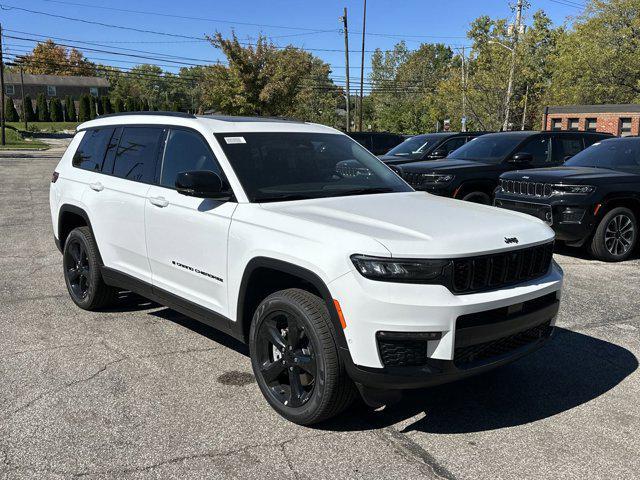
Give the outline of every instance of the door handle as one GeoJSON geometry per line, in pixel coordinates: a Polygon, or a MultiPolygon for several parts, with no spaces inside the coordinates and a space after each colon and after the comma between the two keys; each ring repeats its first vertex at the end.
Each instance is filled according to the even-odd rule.
{"type": "Polygon", "coordinates": [[[91,189],[98,192],[103,190],[104,188],[104,187],[100,182],[96,182],[94,183],[90,183],[89,186],[91,189]]]}
{"type": "Polygon", "coordinates": [[[160,196],[161,197],[149,197],[149,201],[154,205],[161,208],[167,207],[169,203],[164,197],[160,196]]]}

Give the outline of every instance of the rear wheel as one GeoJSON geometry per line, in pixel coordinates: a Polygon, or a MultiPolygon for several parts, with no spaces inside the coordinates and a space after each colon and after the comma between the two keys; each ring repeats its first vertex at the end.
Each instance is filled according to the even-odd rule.
{"type": "Polygon", "coordinates": [[[347,376],[339,357],[335,335],[327,307],[319,297],[301,289],[286,289],[268,296],[259,306],[254,315],[249,338],[252,365],[259,387],[269,403],[280,415],[296,423],[306,425],[320,422],[338,414],[350,405],[356,395],[355,387],[347,376]]]}
{"type": "Polygon", "coordinates": [[[81,308],[88,310],[96,310],[107,306],[114,301],[117,291],[112,287],[106,285],[102,278],[100,270],[101,264],[97,246],[91,229],[85,226],[74,229],[69,234],[64,244],[63,259],[64,276],[66,285],[72,300],[81,308]]]}
{"type": "Polygon", "coordinates": [[[462,200],[485,205],[490,205],[491,201],[490,196],[483,192],[478,191],[472,192],[465,194],[462,198],[462,200]]]}
{"type": "Polygon", "coordinates": [[[636,218],[632,211],[624,207],[617,207],[606,213],[597,227],[591,242],[590,249],[593,256],[600,260],[611,262],[621,261],[627,259],[632,253],[637,240],[637,223],[636,218]]]}

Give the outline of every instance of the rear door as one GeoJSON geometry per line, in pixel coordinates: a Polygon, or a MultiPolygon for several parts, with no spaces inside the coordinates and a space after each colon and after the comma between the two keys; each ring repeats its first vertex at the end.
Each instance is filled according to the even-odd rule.
{"type": "Polygon", "coordinates": [[[92,215],[91,220],[103,261],[106,266],[151,284],[151,273],[147,256],[144,221],[146,196],[155,175],[156,164],[163,128],[155,127],[127,126],[115,129],[108,144],[100,178],[90,184],[84,199],[85,203],[91,206],[92,215]]]}
{"type": "Polygon", "coordinates": [[[216,172],[226,181],[216,158],[202,135],[194,130],[171,127],[167,134],[156,184],[148,190],[146,204],[146,237],[153,284],[159,296],[169,292],[226,316],[228,311],[226,284],[227,280],[227,255],[228,233],[236,202],[197,198],[180,194],[175,189],[175,180],[179,172],[197,170],[208,170],[216,172]]]}

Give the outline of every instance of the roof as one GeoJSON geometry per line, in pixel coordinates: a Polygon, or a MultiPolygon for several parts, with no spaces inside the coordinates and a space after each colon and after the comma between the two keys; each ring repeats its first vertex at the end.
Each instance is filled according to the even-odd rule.
{"type": "Polygon", "coordinates": [[[546,113],[551,114],[569,114],[573,113],[577,114],[582,113],[619,113],[636,112],[640,113],[640,104],[602,104],[600,105],[577,105],[555,106],[548,106],[546,109],[546,113]]]}
{"type": "Polygon", "coordinates": [[[240,133],[263,132],[298,132],[321,133],[342,133],[337,130],[323,125],[275,118],[263,117],[204,116],[197,116],[190,114],[178,112],[127,112],[119,114],[104,115],[82,124],[77,127],[78,131],[90,128],[111,125],[170,125],[189,127],[208,133],[240,133]]]}
{"type": "MultiPolygon", "coordinates": [[[[76,76],[42,75],[29,74],[25,73],[23,75],[25,85],[42,85],[61,86],[84,87],[101,87],[108,88],[110,85],[106,78],[98,77],[76,76]]],[[[5,83],[14,84],[21,84],[20,73],[5,72],[5,83]]]]}

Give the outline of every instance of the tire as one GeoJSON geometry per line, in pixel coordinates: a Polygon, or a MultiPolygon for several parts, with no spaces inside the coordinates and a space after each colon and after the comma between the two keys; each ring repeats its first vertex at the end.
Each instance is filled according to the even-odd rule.
{"type": "Polygon", "coordinates": [[[596,229],[590,244],[590,252],[597,259],[609,262],[617,262],[625,260],[632,254],[636,244],[638,235],[636,215],[629,209],[624,207],[616,207],[605,214],[598,225],[596,229]]]}
{"type": "Polygon", "coordinates": [[[99,252],[92,231],[88,226],[76,228],[70,232],[65,242],[63,252],[63,271],[65,282],[71,298],[78,307],[87,310],[98,310],[114,303],[117,292],[115,288],[105,285],[100,272],[101,262],[99,252]]]}
{"type": "Polygon", "coordinates": [[[468,201],[473,203],[477,203],[485,205],[491,205],[491,200],[490,196],[483,192],[477,191],[476,192],[472,192],[465,194],[462,198],[463,201],[468,201]]]}
{"type": "Polygon", "coordinates": [[[339,356],[334,327],[325,304],[318,296],[303,290],[294,288],[276,292],[270,295],[260,303],[253,317],[249,339],[252,367],[260,389],[271,406],[284,418],[301,425],[308,425],[324,421],[340,413],[352,403],[357,394],[355,386],[347,375],[339,356]]]}

